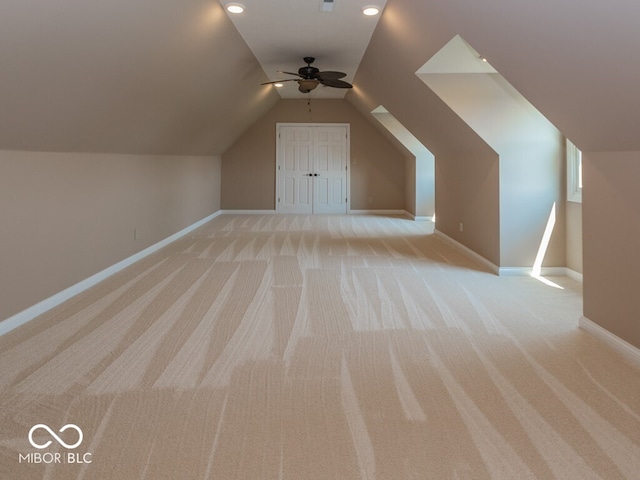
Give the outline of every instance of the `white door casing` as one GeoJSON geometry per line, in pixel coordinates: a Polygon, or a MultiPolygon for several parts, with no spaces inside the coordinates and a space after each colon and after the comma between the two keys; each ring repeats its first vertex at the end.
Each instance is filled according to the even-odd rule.
{"type": "Polygon", "coordinates": [[[348,212],[348,204],[349,124],[277,124],[277,136],[276,183],[277,187],[276,210],[280,213],[314,214],[343,214],[348,212]]]}

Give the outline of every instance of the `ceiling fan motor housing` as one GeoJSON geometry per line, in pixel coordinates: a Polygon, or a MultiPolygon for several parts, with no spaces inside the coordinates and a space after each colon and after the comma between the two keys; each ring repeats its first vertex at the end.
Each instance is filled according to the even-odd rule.
{"type": "Polygon", "coordinates": [[[306,67],[301,67],[298,71],[299,75],[306,79],[313,79],[315,76],[319,71],[319,69],[314,67],[308,66],[306,67]]]}
{"type": "Polygon", "coordinates": [[[307,64],[307,66],[299,68],[298,73],[301,76],[306,79],[310,79],[315,78],[315,76],[319,71],[319,69],[310,65],[315,61],[315,57],[304,57],[303,59],[307,64]]]}

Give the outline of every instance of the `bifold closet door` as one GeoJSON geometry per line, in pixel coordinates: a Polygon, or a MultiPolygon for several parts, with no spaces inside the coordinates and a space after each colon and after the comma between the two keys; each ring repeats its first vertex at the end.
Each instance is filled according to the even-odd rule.
{"type": "Polygon", "coordinates": [[[281,213],[316,214],[338,214],[347,212],[347,162],[348,134],[346,126],[302,126],[279,126],[278,131],[278,144],[277,173],[278,188],[277,210],[281,213]]]}

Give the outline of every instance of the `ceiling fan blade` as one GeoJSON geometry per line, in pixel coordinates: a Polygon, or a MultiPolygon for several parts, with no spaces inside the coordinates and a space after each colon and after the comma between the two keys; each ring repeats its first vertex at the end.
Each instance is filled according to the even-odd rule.
{"type": "Polygon", "coordinates": [[[279,83],[294,81],[297,81],[297,79],[283,79],[285,80],[280,80],[272,81],[261,83],[261,85],[265,85],[279,83]]]}
{"type": "Polygon", "coordinates": [[[282,73],[292,75],[294,75],[298,77],[304,78],[303,76],[297,73],[290,72],[284,71],[277,71],[277,73],[282,73]]]}
{"type": "Polygon", "coordinates": [[[320,79],[320,83],[326,86],[337,88],[350,88],[354,87],[349,83],[338,79],[320,79]]]}
{"type": "Polygon", "coordinates": [[[308,65],[299,69],[297,73],[285,71],[277,71],[278,73],[290,75],[297,77],[293,79],[276,80],[263,83],[260,85],[266,85],[284,82],[297,81],[299,85],[299,91],[303,93],[308,93],[320,85],[336,88],[352,88],[351,84],[340,79],[346,76],[346,73],[337,71],[319,71],[319,69],[310,65],[315,59],[311,57],[305,57],[304,60],[308,65]]]}
{"type": "Polygon", "coordinates": [[[321,80],[338,79],[342,78],[346,76],[346,73],[342,72],[334,71],[321,71],[316,74],[316,78],[317,78],[321,80]]]}

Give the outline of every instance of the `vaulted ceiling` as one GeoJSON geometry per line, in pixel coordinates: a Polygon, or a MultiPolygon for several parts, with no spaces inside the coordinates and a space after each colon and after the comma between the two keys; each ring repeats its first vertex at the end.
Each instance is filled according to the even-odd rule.
{"type": "MultiPolygon", "coordinates": [[[[0,5],[0,149],[209,155],[222,153],[252,124],[281,98],[273,88],[258,86],[273,77],[272,67],[264,67],[217,0],[111,0],[107,2],[90,2],[79,0],[4,0],[0,5]]],[[[435,100],[432,93],[415,75],[416,70],[458,33],[493,65],[508,81],[584,151],[640,151],[640,94],[640,57],[636,49],[640,42],[640,3],[623,0],[604,2],[592,0],[539,0],[531,2],[492,0],[389,0],[353,77],[354,89],[345,96],[366,114],[381,104],[420,138],[419,128],[431,131],[423,137],[451,137],[442,147],[453,144],[462,125],[435,100]]],[[[282,50],[282,59],[271,56],[269,61],[288,69],[287,64],[309,48],[301,43],[282,50]]],[[[338,47],[333,47],[336,60],[317,54],[319,68],[347,71],[354,64],[342,63],[338,47]]],[[[305,35],[313,40],[324,37],[321,29],[305,35]]],[[[295,11],[282,18],[291,25],[296,25],[295,11]]],[[[265,19],[264,39],[275,28],[265,19]]]]}
{"type": "MultiPolygon", "coordinates": [[[[293,2],[289,0],[242,0],[247,9],[241,14],[230,14],[230,18],[268,76],[270,80],[298,78],[278,71],[297,72],[299,67],[305,66],[304,57],[315,57],[314,66],[322,71],[331,70],[347,73],[343,81],[352,81],[375,28],[380,15],[367,16],[363,14],[364,7],[374,4],[382,11],[387,0],[318,0],[293,2]]],[[[311,98],[343,98],[349,89],[329,88],[321,86],[310,93],[311,98]]],[[[283,87],[277,90],[282,98],[301,98],[298,84],[294,81],[284,83],[283,87]]],[[[219,0],[221,4],[227,5],[230,0],[219,0]]]]}

